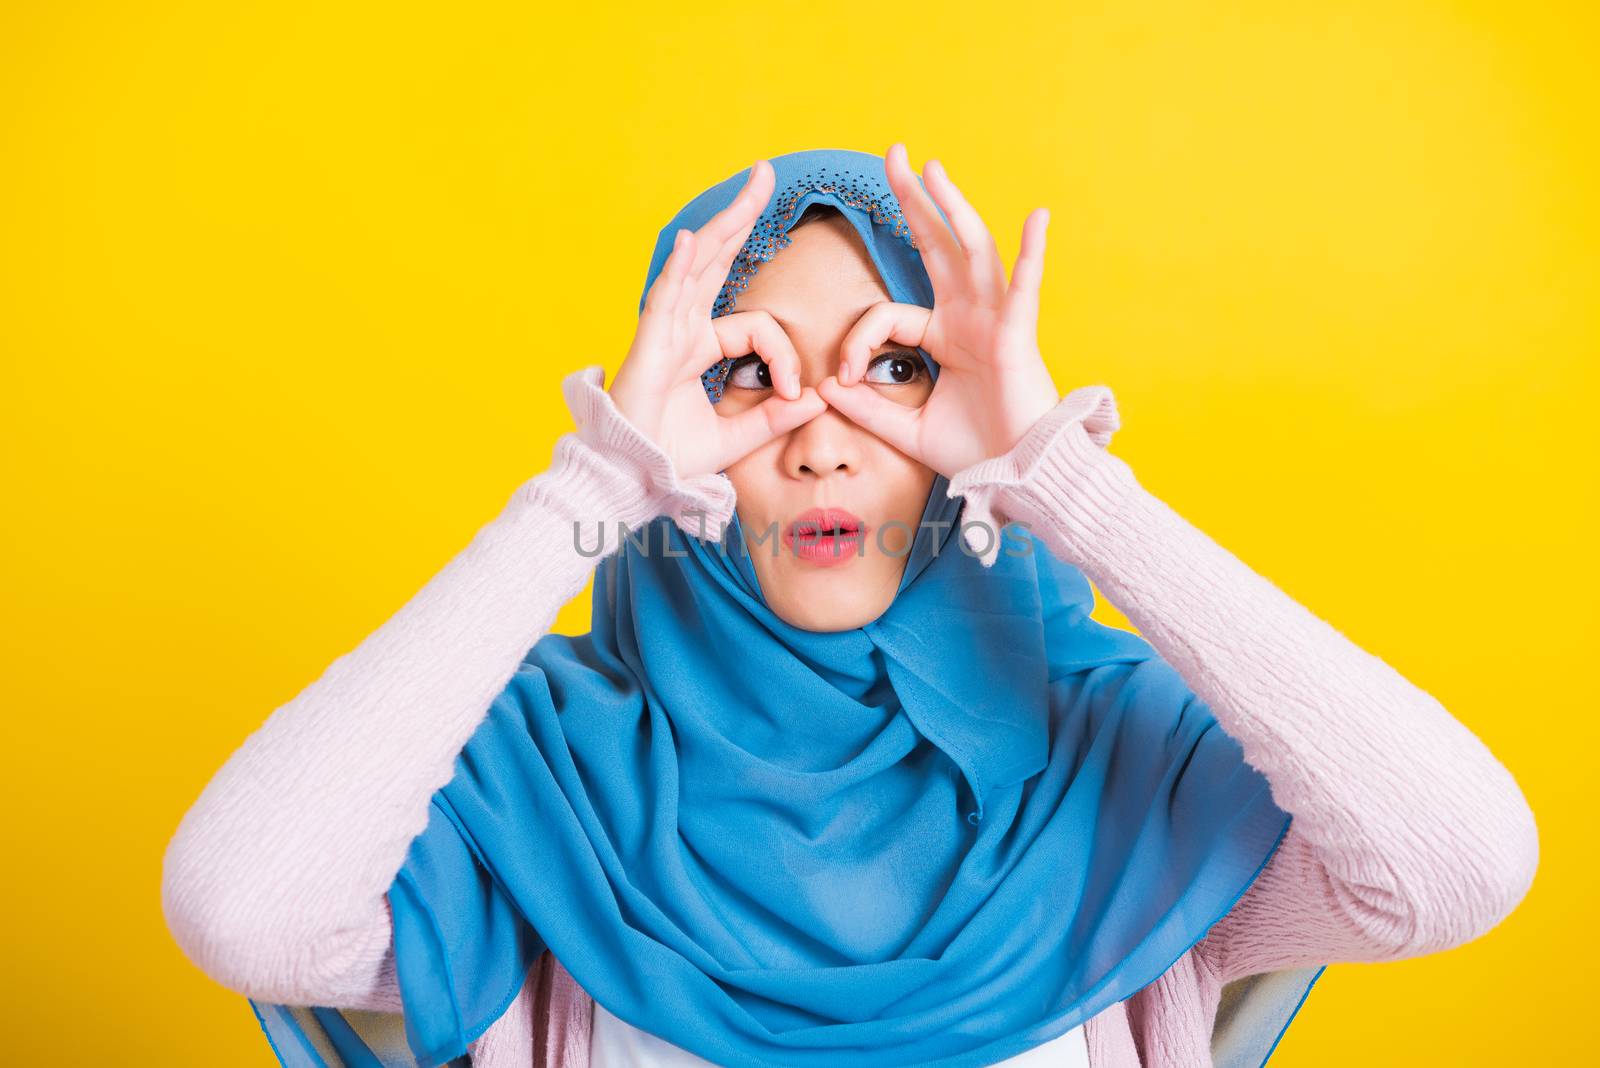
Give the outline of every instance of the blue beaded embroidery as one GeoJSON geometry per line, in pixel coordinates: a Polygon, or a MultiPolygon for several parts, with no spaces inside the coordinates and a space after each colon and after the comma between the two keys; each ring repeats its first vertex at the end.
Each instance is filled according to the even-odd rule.
{"type": "MultiPolygon", "coordinates": [[[[894,195],[884,182],[850,174],[841,175],[824,167],[793,180],[774,196],[773,201],[757,220],[731,267],[727,278],[712,306],[711,317],[715,318],[732,312],[738,295],[745,291],[760,265],[771,260],[778,252],[792,243],[788,230],[799,200],[812,190],[830,193],[845,206],[868,211],[873,224],[891,227],[892,234],[914,249],[918,247],[894,195]]],[[[713,405],[721,399],[726,378],[735,358],[724,358],[702,373],[701,380],[713,405]]]]}

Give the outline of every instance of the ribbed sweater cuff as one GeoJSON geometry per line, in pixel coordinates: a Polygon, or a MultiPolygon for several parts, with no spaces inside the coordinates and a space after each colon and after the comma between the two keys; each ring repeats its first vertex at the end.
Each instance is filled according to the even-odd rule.
{"type": "Polygon", "coordinates": [[[1121,421],[1110,387],[1090,384],[1071,391],[1030,429],[1008,453],[980,462],[958,473],[951,481],[948,495],[966,498],[963,526],[970,546],[988,566],[998,554],[1001,539],[988,533],[1008,523],[1021,523],[1040,536],[1053,553],[1070,562],[1079,562],[1122,526],[1121,518],[1141,488],[1128,464],[1105,450],[1121,421]]]}
{"type": "Polygon", "coordinates": [[[658,516],[669,516],[688,536],[717,539],[734,512],[735,494],[731,482],[721,473],[683,479],[677,475],[670,457],[621,413],[603,387],[604,370],[595,365],[567,375],[561,387],[578,429],[557,441],[550,469],[521,486],[507,506],[508,512],[534,505],[542,513],[554,514],[583,528],[585,540],[592,542],[594,529],[604,536],[606,552],[618,546],[617,523],[634,530],[658,516]]]}

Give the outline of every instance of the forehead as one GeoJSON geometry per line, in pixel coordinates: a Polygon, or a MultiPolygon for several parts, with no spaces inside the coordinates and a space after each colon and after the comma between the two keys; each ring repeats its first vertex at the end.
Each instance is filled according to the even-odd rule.
{"type": "Polygon", "coordinates": [[[885,300],[889,295],[858,233],[846,220],[835,217],[808,223],[789,232],[789,243],[747,281],[744,291],[735,297],[734,310],[743,311],[759,308],[775,311],[780,307],[799,313],[811,308],[813,316],[822,309],[837,306],[859,307],[864,300],[885,300]]]}

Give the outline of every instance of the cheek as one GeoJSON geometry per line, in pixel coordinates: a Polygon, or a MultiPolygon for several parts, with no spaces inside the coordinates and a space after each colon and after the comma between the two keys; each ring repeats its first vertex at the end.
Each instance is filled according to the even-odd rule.
{"type": "Polygon", "coordinates": [[[889,447],[885,446],[875,458],[876,490],[886,512],[892,513],[892,517],[914,528],[921,519],[936,473],[930,468],[889,447]]]}
{"type": "Polygon", "coordinates": [[[770,443],[745,456],[724,470],[733,485],[741,517],[750,516],[768,517],[778,504],[783,482],[778,463],[781,447],[781,440],[770,443]]]}

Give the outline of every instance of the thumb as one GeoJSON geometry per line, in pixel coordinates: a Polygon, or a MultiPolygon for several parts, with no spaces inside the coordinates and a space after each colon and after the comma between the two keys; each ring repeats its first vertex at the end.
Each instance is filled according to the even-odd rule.
{"type": "Polygon", "coordinates": [[[827,405],[814,389],[807,387],[794,399],[773,396],[747,411],[728,417],[721,417],[718,471],[777,437],[806,423],[826,410],[827,405]]]}
{"type": "Polygon", "coordinates": [[[882,396],[869,386],[843,386],[835,376],[831,376],[817,385],[817,391],[826,402],[857,424],[909,456],[917,457],[921,409],[898,404],[882,396]]]}

